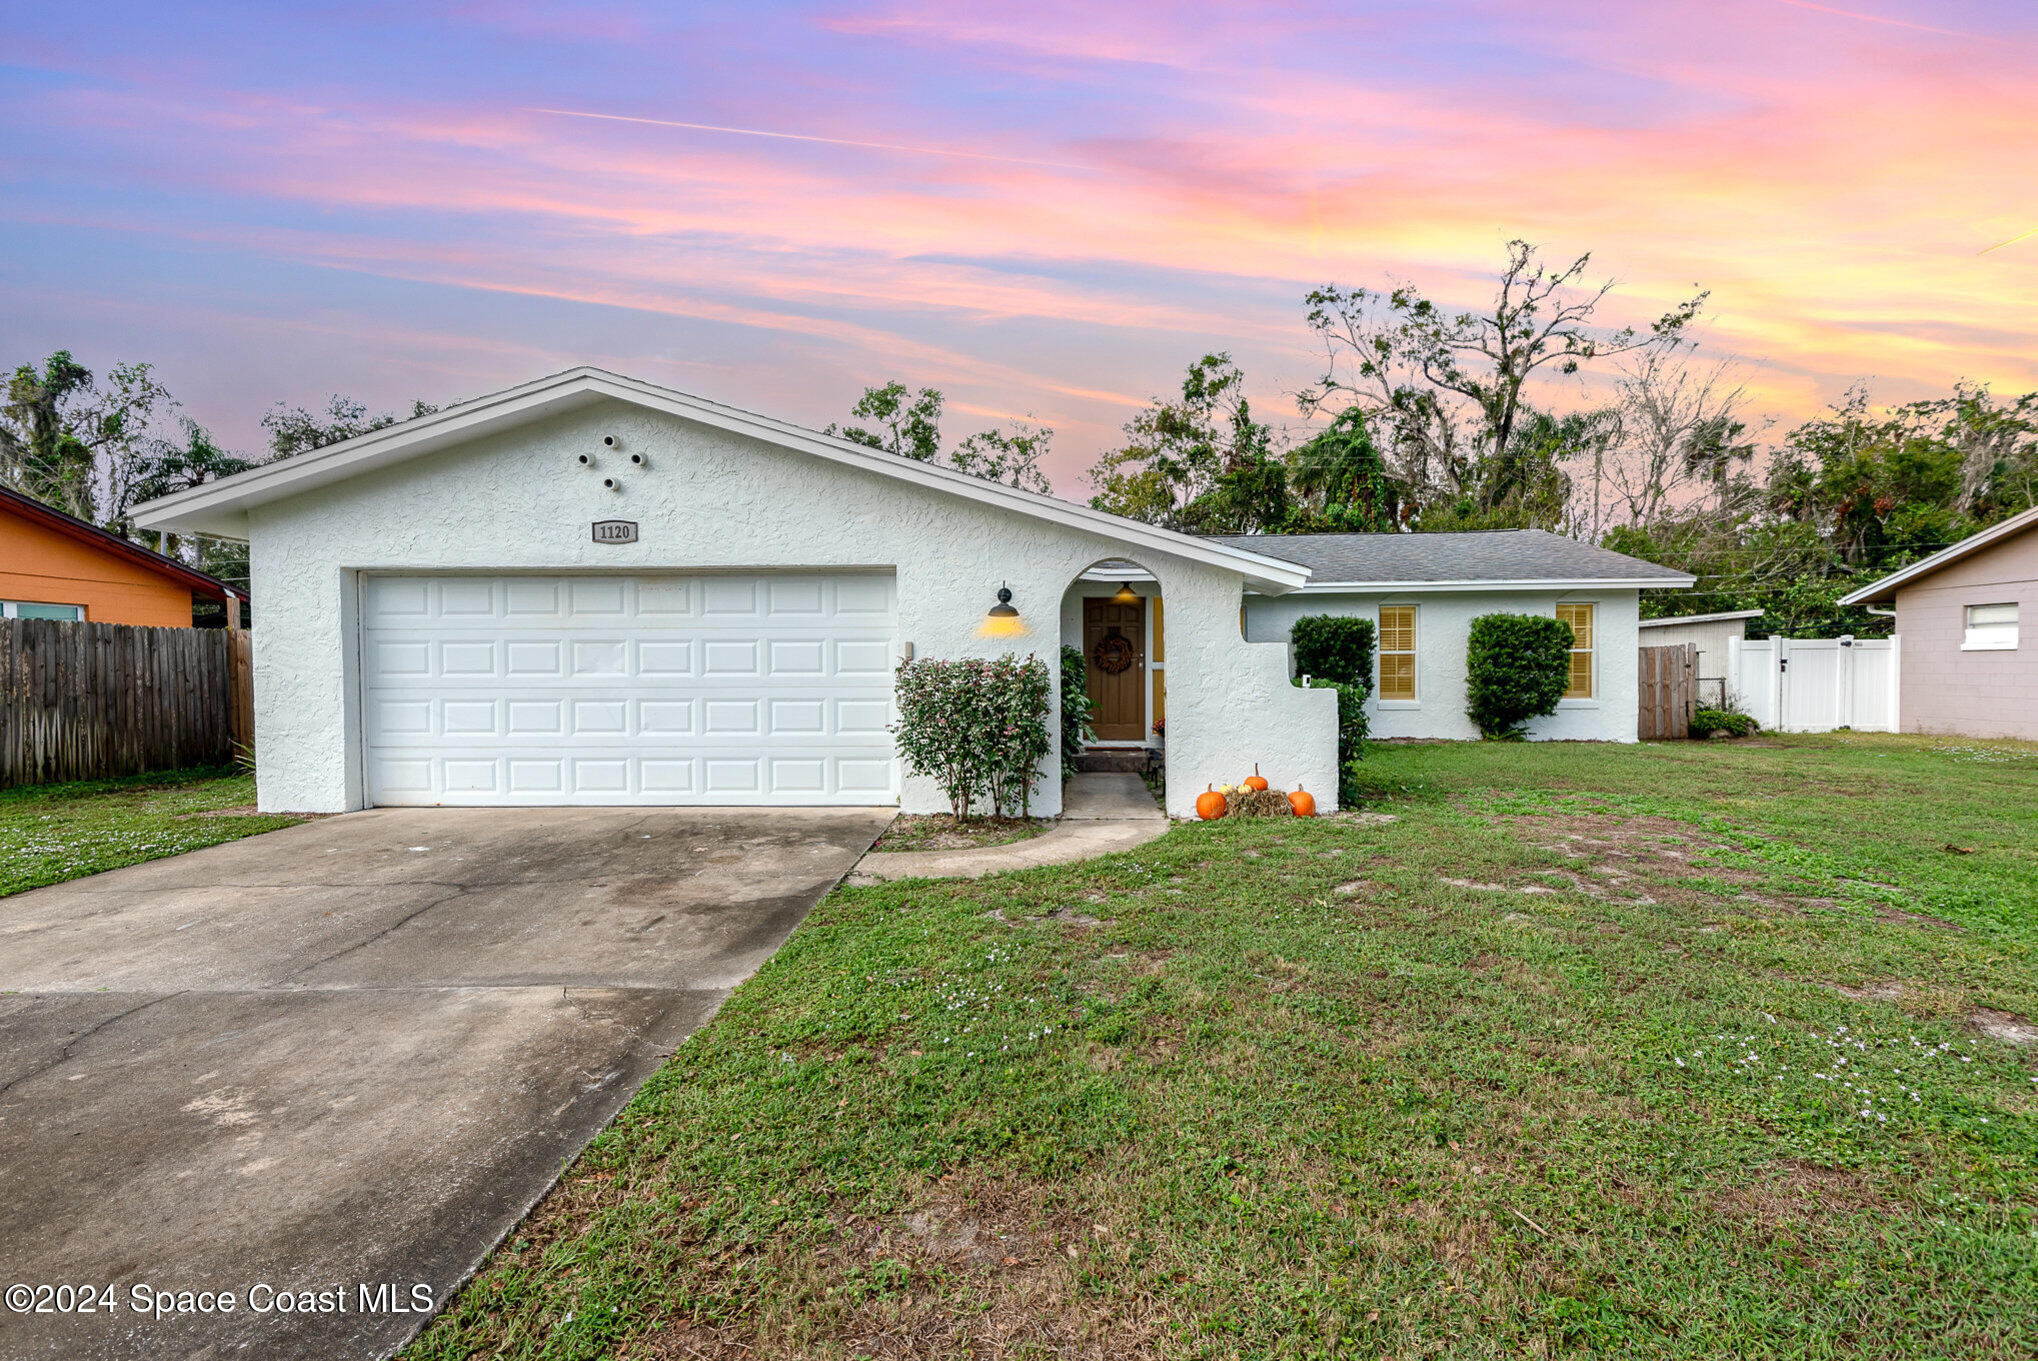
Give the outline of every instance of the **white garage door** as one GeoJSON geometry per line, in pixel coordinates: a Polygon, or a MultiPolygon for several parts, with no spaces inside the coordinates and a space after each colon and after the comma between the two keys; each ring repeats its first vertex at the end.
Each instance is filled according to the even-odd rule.
{"type": "Polygon", "coordinates": [[[726,575],[368,577],[363,582],[362,659],[368,802],[375,804],[874,804],[897,798],[890,720],[894,638],[892,578],[884,574],[770,574],[726,575]]]}

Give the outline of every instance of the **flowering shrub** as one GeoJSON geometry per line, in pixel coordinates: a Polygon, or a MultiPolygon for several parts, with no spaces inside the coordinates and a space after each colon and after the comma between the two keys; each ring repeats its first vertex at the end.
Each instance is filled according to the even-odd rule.
{"type": "Polygon", "coordinates": [[[899,750],[909,772],[939,781],[958,821],[966,820],[981,802],[995,817],[1016,809],[1022,817],[1030,811],[1030,787],[1051,747],[1047,723],[1054,680],[1046,663],[1032,656],[1022,660],[1010,654],[994,659],[908,660],[897,668],[895,684],[899,721],[894,727],[899,750]]]}

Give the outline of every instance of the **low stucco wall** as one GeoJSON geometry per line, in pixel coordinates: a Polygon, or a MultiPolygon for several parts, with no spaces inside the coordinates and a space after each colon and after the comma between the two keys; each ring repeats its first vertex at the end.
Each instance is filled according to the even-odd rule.
{"type": "Polygon", "coordinates": [[[1595,603],[1597,681],[1593,700],[1562,700],[1556,713],[1531,722],[1530,739],[1636,742],[1638,730],[1638,592],[1631,589],[1603,591],[1510,591],[1394,593],[1315,593],[1246,598],[1246,637],[1255,642],[1287,642],[1294,620],[1305,616],[1329,614],[1366,618],[1377,624],[1381,604],[1417,605],[1417,700],[1368,702],[1373,737],[1476,739],[1479,731],[1466,715],[1466,658],[1471,620],[1488,613],[1555,614],[1558,601],[1595,603]]]}
{"type": "Polygon", "coordinates": [[[1895,604],[1900,645],[1900,726],[1903,731],[2038,740],[2038,530],[2027,531],[1946,567],[1897,592],[1895,604]],[[1966,606],[2015,602],[2019,608],[2019,647],[2006,650],[1963,651],[1966,606]]]}
{"type": "MultiPolygon", "coordinates": [[[[1053,664],[1061,639],[1063,599],[1071,582],[1093,563],[1125,555],[1117,542],[618,402],[608,402],[255,509],[250,516],[252,586],[263,603],[263,627],[254,635],[260,806],[269,810],[340,811],[363,806],[357,626],[359,574],[372,571],[697,571],[721,568],[886,569],[897,575],[898,647],[911,643],[921,658],[1035,653],[1053,664]],[[1010,584],[1024,631],[989,639],[979,633],[1000,582],[1010,584]],[[623,546],[592,543],[590,522],[613,517],[638,521],[640,542],[623,546]],[[599,449],[607,433],[650,461],[642,471],[599,449]],[[578,452],[599,454],[597,472],[574,464],[578,452]],[[620,494],[599,485],[610,471],[625,482],[620,494]]],[[[1334,699],[1288,686],[1283,647],[1244,648],[1237,627],[1242,580],[1233,572],[1163,553],[1142,552],[1167,601],[1170,739],[1168,811],[1186,816],[1203,785],[1277,758],[1329,806],[1335,794],[1334,699]]],[[[907,811],[944,812],[948,804],[931,779],[905,777],[900,802],[907,811]]],[[[1051,755],[1033,808],[1060,810],[1059,753],[1051,755]]]]}

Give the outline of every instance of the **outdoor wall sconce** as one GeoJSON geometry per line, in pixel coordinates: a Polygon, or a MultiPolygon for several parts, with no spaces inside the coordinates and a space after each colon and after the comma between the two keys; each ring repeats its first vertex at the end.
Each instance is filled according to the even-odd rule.
{"type": "Polygon", "coordinates": [[[996,638],[1008,638],[1023,634],[1026,630],[1017,610],[1011,603],[1012,591],[1002,582],[997,594],[997,603],[990,608],[979,632],[980,636],[996,638]]]}

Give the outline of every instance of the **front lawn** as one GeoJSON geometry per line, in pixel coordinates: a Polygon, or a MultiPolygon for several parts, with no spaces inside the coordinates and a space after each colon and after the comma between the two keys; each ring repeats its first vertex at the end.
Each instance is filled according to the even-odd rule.
{"type": "Polygon", "coordinates": [[[2038,1323],[2038,1044],[2022,1044],[2038,993],[2038,747],[1837,735],[1728,746],[1425,745],[1371,749],[1367,816],[1186,825],[1130,854],[981,881],[911,882],[837,891],[651,1082],[415,1346],[415,1356],[832,1357],[2028,1356],[2038,1323]]]}
{"type": "Polygon", "coordinates": [[[227,768],[155,773],[137,777],[0,790],[0,896],[293,825],[300,817],[253,814],[254,777],[227,768]]]}

